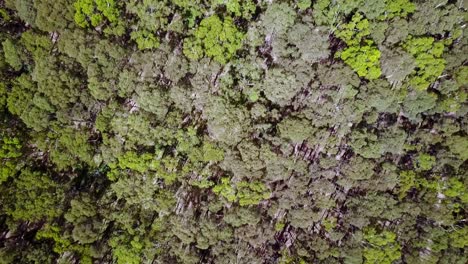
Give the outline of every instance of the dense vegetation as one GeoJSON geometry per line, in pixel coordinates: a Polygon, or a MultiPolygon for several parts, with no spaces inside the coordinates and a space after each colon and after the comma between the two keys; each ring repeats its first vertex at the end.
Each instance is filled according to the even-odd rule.
{"type": "Polygon", "coordinates": [[[468,262],[468,72],[467,1],[456,0],[114,0],[0,0],[0,263],[116,263],[120,264],[155,263],[347,263],[430,263],[463,264],[468,262]]]}

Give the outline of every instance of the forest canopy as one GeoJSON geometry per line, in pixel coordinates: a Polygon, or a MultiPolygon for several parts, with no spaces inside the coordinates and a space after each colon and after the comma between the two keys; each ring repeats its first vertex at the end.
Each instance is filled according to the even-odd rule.
{"type": "Polygon", "coordinates": [[[283,264],[330,263],[359,264],[464,264],[468,262],[468,76],[467,0],[34,0],[0,0],[0,264],[197,263],[283,264]]]}

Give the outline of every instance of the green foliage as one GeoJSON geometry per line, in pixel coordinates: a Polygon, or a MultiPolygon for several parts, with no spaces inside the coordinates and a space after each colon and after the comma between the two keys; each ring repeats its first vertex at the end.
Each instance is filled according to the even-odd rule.
{"type": "Polygon", "coordinates": [[[1,8],[0,9],[0,15],[2,19],[2,23],[7,22],[9,22],[11,19],[10,15],[8,13],[5,9],[1,8]]]}
{"type": "Polygon", "coordinates": [[[430,170],[435,165],[436,161],[435,157],[428,154],[422,153],[424,154],[419,154],[417,158],[416,159],[416,167],[421,170],[430,170]]]}
{"type": "Polygon", "coordinates": [[[5,83],[0,82],[0,111],[2,111],[6,105],[7,99],[7,91],[5,83]]]}
{"type": "Polygon", "coordinates": [[[453,136],[446,140],[446,146],[448,146],[451,152],[458,158],[463,161],[464,161],[468,160],[468,141],[467,137],[459,136],[453,136]]]}
{"type": "Polygon", "coordinates": [[[416,175],[414,171],[402,171],[399,176],[399,187],[400,185],[399,192],[399,197],[400,199],[404,198],[407,194],[407,192],[413,188],[418,186],[416,180],[416,175]]]}
{"type": "Polygon", "coordinates": [[[313,7],[314,13],[314,19],[317,24],[321,25],[325,25],[334,26],[339,24],[339,20],[342,15],[348,15],[354,10],[358,8],[359,6],[364,5],[363,0],[344,0],[339,2],[330,0],[319,0],[314,3],[313,7]]]}
{"type": "Polygon", "coordinates": [[[14,190],[22,190],[20,191],[13,191],[10,195],[11,202],[7,205],[6,212],[15,220],[23,220],[35,222],[43,220],[49,220],[62,214],[62,205],[64,194],[62,189],[60,189],[58,184],[51,179],[48,175],[38,172],[32,171],[27,169],[23,169],[20,174],[14,182],[14,190]]]}
{"type": "Polygon", "coordinates": [[[116,3],[112,0],[78,0],[73,4],[76,10],[75,17],[75,21],[79,26],[84,27],[89,26],[87,19],[90,21],[92,26],[95,27],[99,25],[102,21],[103,17],[107,18],[109,22],[114,23],[118,21],[119,13],[116,3]]]}
{"type": "Polygon", "coordinates": [[[360,13],[356,13],[352,18],[350,22],[339,27],[336,32],[336,36],[343,40],[348,46],[360,45],[362,39],[370,34],[369,25],[369,21],[363,17],[360,13]]]}
{"type": "Polygon", "coordinates": [[[61,235],[61,229],[59,226],[46,224],[42,229],[40,229],[36,234],[36,238],[40,240],[45,239],[49,239],[54,241],[54,249],[53,247],[54,252],[55,252],[60,254],[65,252],[66,251],[71,249],[71,241],[61,235]]]}
{"type": "Polygon", "coordinates": [[[244,1],[238,0],[212,0],[212,4],[215,6],[224,5],[229,13],[236,17],[242,17],[246,19],[250,19],[255,11],[256,10],[256,6],[254,2],[255,1],[249,0],[244,1]]]}
{"type": "Polygon", "coordinates": [[[75,13],[74,18],[76,24],[81,27],[85,28],[90,26],[95,27],[101,26],[104,22],[108,21],[110,23],[111,27],[106,30],[105,32],[110,34],[114,34],[119,36],[124,33],[124,28],[121,21],[120,15],[120,11],[118,7],[118,3],[115,2],[115,0],[77,0],[73,5],[75,9],[75,13]]]}
{"type": "Polygon", "coordinates": [[[114,258],[118,264],[136,264],[140,263],[140,259],[139,255],[141,251],[143,246],[141,242],[139,241],[139,237],[136,236],[132,239],[123,235],[119,236],[116,236],[112,238],[109,244],[113,249],[113,254],[114,258]]]}
{"type": "Polygon", "coordinates": [[[432,83],[441,75],[447,62],[441,57],[444,50],[444,46],[443,42],[437,42],[431,37],[421,37],[417,38],[411,37],[404,43],[403,47],[414,57],[417,68],[413,73],[410,80],[410,86],[418,90],[426,90],[429,86],[432,83]]]}
{"type": "Polygon", "coordinates": [[[269,5],[262,17],[262,23],[265,28],[265,34],[268,35],[272,34],[279,35],[286,33],[289,28],[292,27],[296,18],[296,12],[291,6],[286,3],[274,3],[269,5]]]}
{"type": "Polygon", "coordinates": [[[232,0],[157,0],[127,1],[105,0],[6,0],[0,4],[1,47],[0,67],[0,263],[221,263],[417,263],[463,264],[468,262],[466,209],[468,202],[466,173],[468,156],[467,80],[465,27],[466,9],[461,1],[433,0],[315,0],[276,1],[232,0]]]}
{"type": "Polygon", "coordinates": [[[5,57],[5,61],[16,71],[20,70],[23,64],[18,53],[18,51],[17,47],[10,39],[6,39],[2,44],[3,48],[3,52],[5,57]]]}
{"type": "Polygon", "coordinates": [[[310,0],[298,0],[297,3],[297,7],[301,10],[305,10],[310,7],[311,7],[312,1],[310,0]]]}
{"type": "Polygon", "coordinates": [[[218,162],[223,160],[224,158],[224,152],[222,149],[216,148],[216,146],[210,143],[204,143],[202,147],[203,157],[203,161],[206,162],[218,162]]]}
{"type": "Polygon", "coordinates": [[[36,14],[36,10],[34,7],[34,1],[30,0],[15,0],[14,3],[14,7],[16,10],[19,17],[24,21],[31,25],[35,25],[36,14]]]}
{"type": "Polygon", "coordinates": [[[295,75],[282,69],[273,68],[266,73],[265,79],[263,83],[262,89],[267,99],[274,103],[279,105],[284,106],[288,105],[295,95],[299,92],[302,87],[300,82],[295,75]]]}
{"type": "Polygon", "coordinates": [[[237,183],[233,185],[229,178],[222,178],[221,183],[213,187],[213,192],[224,197],[230,202],[238,202],[242,206],[255,205],[259,203],[263,200],[269,198],[271,194],[268,189],[265,185],[259,182],[246,182],[242,181],[237,183]]]}
{"type": "Polygon", "coordinates": [[[456,227],[454,231],[449,234],[450,242],[450,244],[457,248],[463,249],[464,248],[468,245],[468,227],[466,226],[465,226],[461,228],[456,227]]]}
{"type": "Polygon", "coordinates": [[[193,60],[197,60],[205,56],[209,57],[222,64],[227,63],[242,45],[244,34],[237,29],[233,22],[232,18],[226,16],[222,21],[217,15],[213,15],[202,20],[199,26],[195,31],[193,36],[185,40],[183,50],[184,54],[189,58],[193,60]]]}
{"type": "Polygon", "coordinates": [[[136,41],[137,45],[138,45],[138,49],[142,50],[149,49],[158,48],[160,44],[159,41],[153,33],[146,31],[133,31],[131,34],[131,38],[136,41]]]}
{"type": "Polygon", "coordinates": [[[362,4],[358,10],[362,12],[370,19],[384,20],[388,20],[397,17],[401,17],[403,18],[414,12],[416,8],[415,4],[408,0],[386,0],[380,1],[364,0],[362,4]]]}
{"type": "Polygon", "coordinates": [[[22,156],[22,146],[18,138],[14,137],[13,138],[7,137],[2,137],[0,144],[0,162],[1,166],[0,171],[0,184],[7,180],[8,178],[13,176],[17,171],[17,159],[22,156]]]}
{"type": "Polygon", "coordinates": [[[416,5],[410,1],[408,0],[387,0],[386,3],[385,14],[380,16],[379,19],[391,19],[395,17],[405,17],[409,14],[414,13],[416,9],[416,5]]]}
{"type": "Polygon", "coordinates": [[[71,128],[65,128],[61,130],[61,133],[56,140],[55,144],[51,147],[50,154],[53,161],[57,166],[57,167],[63,169],[76,163],[71,160],[78,160],[83,162],[88,165],[92,166],[94,165],[93,156],[93,149],[89,142],[89,134],[85,131],[77,131],[71,128]]]}
{"type": "Polygon", "coordinates": [[[342,39],[348,46],[347,48],[335,54],[336,57],[340,57],[342,59],[355,70],[360,77],[364,77],[370,80],[379,78],[381,74],[380,63],[380,57],[381,53],[372,40],[362,40],[370,34],[369,27],[369,21],[357,12],[352,18],[351,22],[340,27],[337,31],[336,36],[342,39]]]}
{"type": "Polygon", "coordinates": [[[446,183],[443,189],[443,194],[451,198],[459,198],[463,203],[467,204],[468,202],[468,193],[466,184],[465,184],[456,178],[452,176],[446,183]]]}
{"type": "Polygon", "coordinates": [[[364,263],[383,263],[390,264],[397,260],[401,258],[401,246],[395,241],[396,237],[395,233],[385,230],[379,233],[373,228],[367,228],[364,234],[364,238],[369,246],[365,248],[363,254],[365,259],[364,263]]]}

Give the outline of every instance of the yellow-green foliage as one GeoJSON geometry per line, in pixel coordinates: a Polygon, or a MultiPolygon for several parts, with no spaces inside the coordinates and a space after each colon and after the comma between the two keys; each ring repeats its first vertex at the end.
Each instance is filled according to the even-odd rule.
{"type": "Polygon", "coordinates": [[[465,226],[461,228],[455,227],[455,230],[451,233],[449,235],[451,245],[457,248],[458,248],[462,249],[467,247],[468,245],[468,226],[465,226]]]}
{"type": "Polygon", "coordinates": [[[195,31],[193,36],[187,39],[185,39],[183,51],[187,57],[193,60],[197,60],[205,56],[212,58],[222,64],[227,63],[242,45],[242,41],[244,37],[244,33],[240,32],[238,28],[235,26],[231,17],[226,17],[222,21],[217,15],[213,15],[202,20],[199,27],[195,31]]]}
{"type": "Polygon", "coordinates": [[[418,155],[416,165],[418,169],[423,170],[429,170],[435,165],[436,161],[435,157],[428,154],[423,153],[423,154],[418,155]]]}
{"type": "Polygon", "coordinates": [[[84,28],[92,26],[92,27],[96,27],[102,24],[107,21],[112,25],[116,26],[113,33],[120,35],[124,33],[122,25],[117,26],[120,22],[120,12],[118,8],[118,3],[114,0],[79,0],[74,3],[75,13],[74,17],[75,23],[84,28]]]}
{"type": "Polygon", "coordinates": [[[213,187],[213,192],[224,197],[230,202],[238,202],[242,206],[255,205],[259,203],[263,200],[269,198],[271,194],[267,187],[263,183],[259,182],[244,182],[244,181],[233,184],[229,178],[222,178],[220,184],[213,187]]]}
{"type": "Polygon", "coordinates": [[[384,14],[383,14],[377,18],[382,20],[385,19],[390,19],[396,17],[406,17],[408,14],[413,13],[416,9],[416,5],[410,1],[408,0],[386,0],[386,6],[384,14]]]}
{"type": "Polygon", "coordinates": [[[16,192],[10,194],[10,198],[15,202],[8,204],[15,206],[13,207],[6,208],[6,212],[16,220],[36,221],[45,220],[49,220],[61,215],[62,201],[64,194],[57,183],[52,180],[48,175],[38,172],[24,169],[14,182],[16,192]]]}
{"type": "Polygon", "coordinates": [[[395,241],[396,237],[395,233],[388,231],[383,231],[379,233],[373,228],[368,228],[365,230],[364,237],[367,245],[364,250],[363,253],[365,259],[364,264],[390,264],[397,260],[401,258],[401,246],[395,241]]]}
{"type": "Polygon", "coordinates": [[[440,76],[445,68],[446,62],[441,56],[444,50],[444,44],[441,42],[437,42],[431,37],[412,37],[410,36],[403,46],[415,59],[417,67],[413,73],[409,82],[412,87],[418,90],[424,90],[440,76]]]}
{"type": "Polygon", "coordinates": [[[343,40],[347,45],[349,46],[342,51],[339,52],[334,56],[339,57],[345,61],[345,63],[355,70],[360,77],[364,77],[370,80],[379,78],[381,74],[380,63],[380,52],[372,40],[365,38],[370,35],[369,25],[369,21],[360,14],[356,13],[350,22],[338,28],[336,32],[336,36],[343,40]]]}
{"type": "Polygon", "coordinates": [[[18,138],[14,137],[15,138],[3,137],[0,142],[0,184],[5,181],[10,177],[17,171],[16,166],[16,159],[22,156],[21,148],[21,144],[18,138]]]}

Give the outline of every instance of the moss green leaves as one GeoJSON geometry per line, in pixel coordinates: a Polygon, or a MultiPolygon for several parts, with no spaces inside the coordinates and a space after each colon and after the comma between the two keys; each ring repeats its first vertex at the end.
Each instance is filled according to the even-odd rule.
{"type": "Polygon", "coordinates": [[[232,17],[225,17],[223,20],[215,14],[211,16],[203,19],[198,27],[195,31],[192,37],[186,39],[184,43],[183,53],[189,58],[193,60],[197,60],[205,56],[209,57],[222,64],[227,63],[232,57],[242,46],[244,35],[234,24],[232,17]]]}

